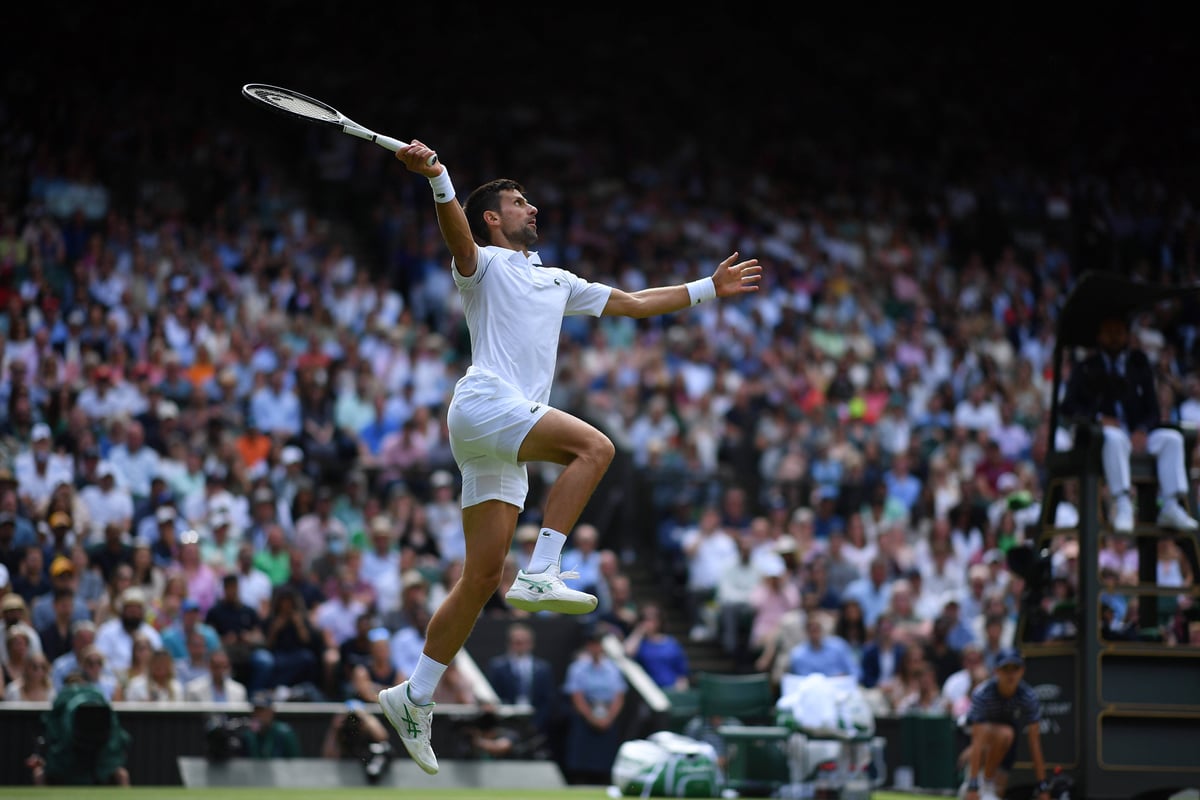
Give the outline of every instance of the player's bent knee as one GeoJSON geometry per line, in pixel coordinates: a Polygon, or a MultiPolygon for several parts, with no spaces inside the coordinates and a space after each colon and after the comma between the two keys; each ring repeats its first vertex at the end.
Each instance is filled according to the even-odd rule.
{"type": "Polygon", "coordinates": [[[471,571],[470,575],[464,572],[456,585],[469,596],[477,599],[490,597],[500,585],[503,577],[502,568],[471,571]]]}
{"type": "Polygon", "coordinates": [[[1014,732],[1013,728],[1007,725],[992,725],[989,733],[989,737],[995,746],[1006,749],[1011,745],[1014,739],[1014,732]]]}
{"type": "Polygon", "coordinates": [[[601,433],[596,437],[596,441],[594,446],[595,452],[593,457],[601,464],[606,467],[610,464],[615,456],[615,445],[607,435],[601,433]]]}

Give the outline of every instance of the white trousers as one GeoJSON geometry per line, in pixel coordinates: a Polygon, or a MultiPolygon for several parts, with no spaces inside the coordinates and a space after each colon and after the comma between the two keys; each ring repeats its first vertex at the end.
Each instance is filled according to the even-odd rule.
{"type": "MultiPolygon", "coordinates": [[[[1147,451],[1156,458],[1160,496],[1164,498],[1175,498],[1187,492],[1187,477],[1184,464],[1184,437],[1179,431],[1172,429],[1156,429],[1149,432],[1147,438],[1147,451]]],[[[1114,426],[1104,426],[1103,431],[1102,463],[1109,489],[1114,496],[1131,491],[1130,463],[1132,446],[1129,434],[1122,429],[1114,426]]]]}

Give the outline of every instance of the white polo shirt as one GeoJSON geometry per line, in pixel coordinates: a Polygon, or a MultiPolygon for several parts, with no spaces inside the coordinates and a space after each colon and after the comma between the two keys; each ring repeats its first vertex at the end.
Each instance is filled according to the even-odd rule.
{"type": "Polygon", "coordinates": [[[532,251],[527,258],[522,252],[495,246],[477,247],[477,269],[472,276],[464,278],[452,264],[454,280],[459,289],[472,346],[472,370],[490,373],[519,389],[527,399],[548,403],[555,370],[562,319],[566,316],[581,315],[600,316],[613,290],[607,285],[589,282],[563,269],[543,266],[537,253],[532,251]]]}

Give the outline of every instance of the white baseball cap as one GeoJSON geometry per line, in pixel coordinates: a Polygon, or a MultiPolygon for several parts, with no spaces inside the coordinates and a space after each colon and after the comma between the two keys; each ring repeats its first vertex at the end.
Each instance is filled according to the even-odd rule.
{"type": "Polygon", "coordinates": [[[45,423],[37,423],[32,427],[31,434],[31,439],[33,442],[50,439],[52,434],[50,427],[45,423]]]}

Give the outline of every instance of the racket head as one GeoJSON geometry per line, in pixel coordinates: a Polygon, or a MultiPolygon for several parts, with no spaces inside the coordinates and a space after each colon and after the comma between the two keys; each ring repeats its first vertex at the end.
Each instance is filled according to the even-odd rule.
{"type": "Polygon", "coordinates": [[[350,122],[342,113],[328,104],[299,92],[281,87],[258,83],[250,83],[243,86],[242,93],[247,98],[280,113],[318,123],[340,127],[350,122]]]}

